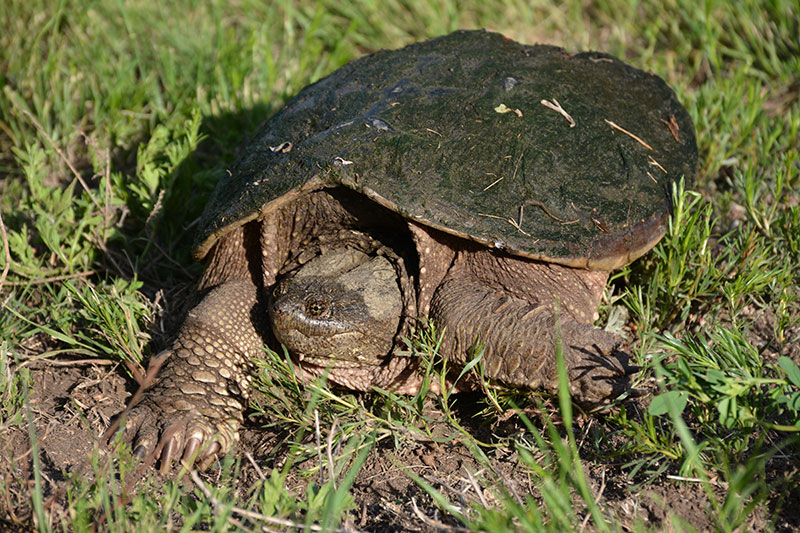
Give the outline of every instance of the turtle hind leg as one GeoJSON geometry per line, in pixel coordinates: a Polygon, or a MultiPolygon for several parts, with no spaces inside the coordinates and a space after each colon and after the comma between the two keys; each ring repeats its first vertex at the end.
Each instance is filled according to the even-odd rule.
{"type": "Polygon", "coordinates": [[[190,311],[171,348],[163,355],[164,361],[151,386],[137,394],[138,403],[130,405],[122,414],[123,440],[130,443],[135,455],[160,460],[160,470],[165,473],[176,459],[195,463],[204,469],[218,456],[226,453],[237,440],[251,380],[252,358],[259,355],[264,345],[263,334],[266,316],[255,285],[248,280],[227,282],[212,289],[198,305],[190,311]]]}
{"type": "MultiPolygon", "coordinates": [[[[431,304],[430,318],[445,332],[441,352],[451,359],[464,363],[476,341],[484,346],[484,369],[486,377],[504,384],[556,392],[558,387],[556,347],[558,340],[556,324],[557,314],[552,305],[524,299],[487,284],[482,280],[464,273],[448,276],[436,291],[431,304]]],[[[568,317],[561,317],[560,322],[562,352],[566,363],[571,395],[582,404],[594,404],[621,392],[627,387],[627,366],[625,354],[615,350],[621,339],[614,335],[568,317]]]]}

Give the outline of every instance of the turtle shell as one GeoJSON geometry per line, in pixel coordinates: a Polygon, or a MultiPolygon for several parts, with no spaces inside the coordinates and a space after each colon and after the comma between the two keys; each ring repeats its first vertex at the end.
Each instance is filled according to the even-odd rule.
{"type": "Polygon", "coordinates": [[[518,255],[578,267],[609,269],[623,265],[649,250],[663,234],[672,205],[672,185],[683,177],[688,188],[694,183],[698,156],[692,119],[661,78],[630,66],[609,55],[593,52],[570,54],[558,47],[521,45],[498,34],[481,31],[462,31],[392,51],[381,51],[350,63],[303,90],[267,122],[243,156],[219,183],[205,211],[195,253],[201,259],[225,232],[256,218],[296,194],[324,187],[347,186],[412,220],[518,255]]]}

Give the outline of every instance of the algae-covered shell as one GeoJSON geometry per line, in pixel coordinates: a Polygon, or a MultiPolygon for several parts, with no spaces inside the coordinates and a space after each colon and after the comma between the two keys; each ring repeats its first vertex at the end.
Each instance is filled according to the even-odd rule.
{"type": "Polygon", "coordinates": [[[649,250],[663,234],[671,203],[673,184],[683,177],[690,187],[696,174],[697,150],[692,119],[663,80],[599,52],[571,54],[560,48],[546,45],[525,46],[488,31],[462,31],[392,51],[381,51],[349,63],[327,77],[305,88],[266,124],[241,158],[220,182],[204,214],[195,255],[201,259],[222,235],[270,210],[272,204],[305,191],[332,186],[346,186],[413,220],[517,255],[578,267],[609,269],[621,266],[649,250]]]}

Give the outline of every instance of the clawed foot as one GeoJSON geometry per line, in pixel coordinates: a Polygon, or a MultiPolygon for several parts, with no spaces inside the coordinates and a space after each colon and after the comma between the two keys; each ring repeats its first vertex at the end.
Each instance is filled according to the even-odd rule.
{"type": "Polygon", "coordinates": [[[618,342],[608,342],[620,340],[604,332],[597,331],[598,335],[602,333],[608,335],[608,339],[601,339],[605,342],[594,343],[587,347],[571,346],[567,347],[573,357],[572,361],[567,360],[569,382],[571,395],[578,402],[587,406],[599,405],[618,396],[624,392],[630,390],[630,376],[640,368],[629,365],[629,355],[618,348],[618,342]]]}
{"type": "Polygon", "coordinates": [[[168,474],[176,460],[189,468],[207,469],[215,460],[225,454],[237,439],[237,430],[241,421],[225,413],[221,409],[208,405],[201,401],[194,405],[187,399],[166,399],[146,395],[139,403],[129,408],[120,415],[121,438],[123,442],[128,443],[133,451],[134,456],[142,460],[145,468],[158,463],[158,469],[163,474],[168,474]]]}
{"type": "MultiPolygon", "coordinates": [[[[249,278],[226,282],[210,290],[199,304],[191,310],[170,348],[151,359],[147,372],[141,380],[141,387],[119,419],[122,441],[128,443],[136,456],[142,458],[147,466],[158,463],[160,472],[167,473],[177,460],[204,469],[230,449],[238,438],[238,429],[242,423],[252,359],[260,354],[263,348],[266,313],[258,301],[258,289],[249,278]]],[[[113,425],[106,434],[107,439],[117,433],[113,425]]]]}

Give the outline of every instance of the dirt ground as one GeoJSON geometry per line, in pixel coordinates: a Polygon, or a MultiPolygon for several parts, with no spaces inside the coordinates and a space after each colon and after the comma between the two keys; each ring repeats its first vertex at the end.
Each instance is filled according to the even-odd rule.
{"type": "MultiPolygon", "coordinates": [[[[472,501],[491,506],[496,504],[496,497],[484,482],[489,475],[462,443],[455,440],[443,445],[430,440],[414,442],[397,450],[390,442],[380,442],[370,454],[354,483],[352,493],[358,507],[342,526],[364,531],[435,531],[460,526],[453,518],[442,514],[429,495],[404,473],[403,468],[423,478],[453,501],[467,507],[472,501]]],[[[121,411],[134,386],[117,366],[78,361],[48,361],[31,365],[30,406],[41,459],[45,491],[48,495],[66,479],[66,474],[84,464],[111,417],[121,411]]],[[[711,531],[713,527],[707,512],[708,500],[699,483],[674,481],[662,476],[640,489],[631,491],[631,483],[618,466],[584,459],[584,467],[592,489],[599,502],[612,512],[623,526],[633,524],[635,519],[643,520],[656,529],[672,529],[670,515],[676,516],[681,523],[701,531],[711,531]]],[[[5,527],[22,524],[21,532],[31,525],[29,492],[32,488],[32,450],[27,425],[6,429],[0,436],[0,473],[6,498],[0,502],[0,516],[5,517],[5,527]]],[[[496,473],[510,492],[520,499],[535,493],[529,473],[512,450],[500,449],[490,454],[496,473]]],[[[237,454],[250,454],[263,472],[276,466],[267,462],[277,437],[251,423],[243,432],[237,454]]],[[[517,423],[511,418],[490,429],[469,418],[469,413],[461,412],[469,431],[482,438],[481,432],[513,432],[517,423]]],[[[800,511],[784,502],[782,514],[775,525],[779,531],[792,531],[800,527],[800,511]]],[[[769,509],[759,508],[751,516],[747,529],[756,531],[770,528],[769,509]]],[[[243,461],[243,470],[239,483],[246,488],[260,473],[249,461],[243,461]]],[[[288,480],[295,486],[307,483],[307,479],[296,476],[288,480]]],[[[800,489],[795,489],[796,494],[783,496],[798,501],[800,489]]],[[[433,431],[448,431],[444,424],[433,431]]],[[[462,404],[469,405],[473,398],[467,397],[462,404]]]]}

